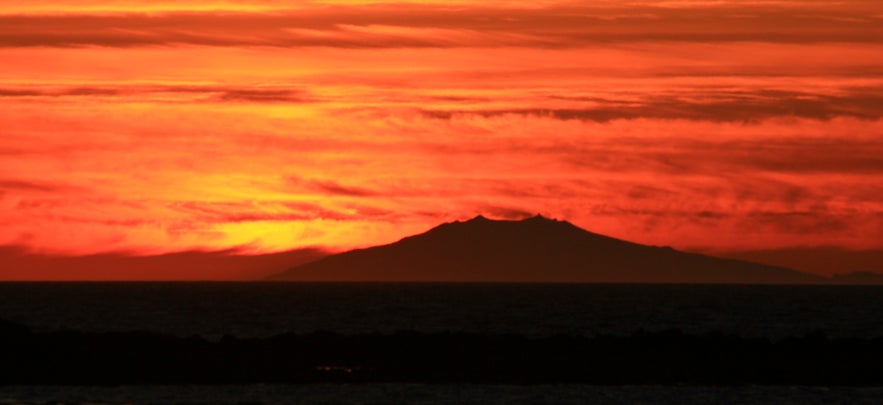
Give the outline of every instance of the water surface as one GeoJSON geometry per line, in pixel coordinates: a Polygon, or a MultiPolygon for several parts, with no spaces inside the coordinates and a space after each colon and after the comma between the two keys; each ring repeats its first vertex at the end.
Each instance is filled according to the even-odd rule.
{"type": "Polygon", "coordinates": [[[242,337],[264,337],[288,332],[305,333],[321,330],[343,333],[392,332],[403,330],[430,332],[452,331],[488,334],[511,333],[532,336],[563,334],[593,335],[604,334],[629,334],[639,329],[652,330],[678,329],[690,333],[724,332],[750,337],[759,336],[771,337],[800,336],[819,330],[833,337],[883,337],[883,286],[612,285],[596,284],[512,284],[304,283],[0,283],[0,318],[23,323],[35,330],[127,331],[142,330],[185,336],[219,337],[226,334],[242,337]]]}

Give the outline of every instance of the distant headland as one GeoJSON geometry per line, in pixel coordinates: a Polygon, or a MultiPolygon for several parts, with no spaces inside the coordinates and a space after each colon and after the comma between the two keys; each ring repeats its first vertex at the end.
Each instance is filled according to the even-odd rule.
{"type": "Polygon", "coordinates": [[[671,248],[642,245],[590,232],[565,221],[550,219],[539,215],[518,221],[489,219],[480,215],[472,219],[441,224],[424,233],[404,238],[392,244],[353,250],[325,257],[272,276],[269,280],[288,281],[434,282],[569,282],[586,283],[703,283],[726,284],[803,284],[826,283],[830,279],[785,268],[679,251],[671,248]]]}

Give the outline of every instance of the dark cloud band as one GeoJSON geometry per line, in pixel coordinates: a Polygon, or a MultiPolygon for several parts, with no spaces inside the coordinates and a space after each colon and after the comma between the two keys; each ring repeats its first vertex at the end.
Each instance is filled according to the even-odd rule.
{"type": "Polygon", "coordinates": [[[77,47],[82,46],[127,47],[189,45],[214,46],[338,47],[345,48],[460,47],[511,46],[542,47],[579,47],[605,42],[660,41],[718,42],[727,41],[754,41],[800,43],[827,42],[865,42],[880,43],[883,39],[883,24],[872,4],[854,0],[846,3],[797,8],[781,5],[748,4],[742,6],[673,8],[648,6],[592,7],[553,7],[534,9],[477,7],[458,8],[435,5],[382,5],[257,13],[193,13],[94,15],[0,15],[0,47],[77,47]]]}

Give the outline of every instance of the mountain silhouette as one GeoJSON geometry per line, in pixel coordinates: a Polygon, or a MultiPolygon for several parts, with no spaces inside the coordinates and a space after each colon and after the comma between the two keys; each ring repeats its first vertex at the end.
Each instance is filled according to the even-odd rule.
{"type": "Polygon", "coordinates": [[[424,233],[404,238],[392,244],[353,250],[329,256],[270,277],[271,280],[294,281],[468,282],[588,282],[611,283],[733,283],[756,284],[802,284],[823,282],[824,278],[784,268],[683,252],[671,248],[641,245],[589,232],[568,222],[548,219],[538,215],[521,221],[492,220],[479,216],[467,221],[442,224],[424,233]]]}
{"type": "Polygon", "coordinates": [[[883,275],[874,272],[866,271],[857,271],[848,273],[834,275],[831,279],[831,283],[835,284],[858,285],[883,285],[883,275]]]}

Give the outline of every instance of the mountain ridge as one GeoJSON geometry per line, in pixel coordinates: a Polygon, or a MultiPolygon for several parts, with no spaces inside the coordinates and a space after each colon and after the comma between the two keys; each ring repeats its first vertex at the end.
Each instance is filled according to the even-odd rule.
{"type": "Polygon", "coordinates": [[[443,223],[423,233],[402,238],[398,242],[335,254],[272,276],[270,280],[291,281],[468,282],[567,282],[636,283],[810,284],[823,282],[825,278],[780,267],[679,251],[671,248],[643,245],[587,231],[568,222],[551,219],[539,215],[521,220],[493,220],[479,215],[469,220],[443,223]]]}

